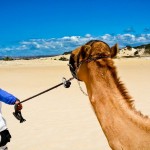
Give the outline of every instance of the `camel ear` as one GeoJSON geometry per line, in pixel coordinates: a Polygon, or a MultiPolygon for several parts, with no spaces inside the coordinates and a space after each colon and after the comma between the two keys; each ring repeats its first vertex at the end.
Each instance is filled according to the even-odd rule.
{"type": "Polygon", "coordinates": [[[88,58],[90,56],[91,52],[91,46],[89,45],[83,45],[81,48],[80,55],[80,59],[83,59],[81,60],[88,58]]]}
{"type": "Polygon", "coordinates": [[[117,54],[119,50],[119,48],[118,44],[116,44],[110,48],[111,50],[111,58],[114,58],[117,54]]]}

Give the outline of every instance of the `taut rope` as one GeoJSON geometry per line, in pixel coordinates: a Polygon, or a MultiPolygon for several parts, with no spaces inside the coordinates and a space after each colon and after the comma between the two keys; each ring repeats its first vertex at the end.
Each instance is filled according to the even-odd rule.
{"type": "Polygon", "coordinates": [[[17,110],[17,105],[20,105],[18,104],[23,103],[32,99],[45,93],[58,87],[62,85],[64,85],[65,88],[69,88],[71,84],[71,82],[69,82],[75,78],[73,77],[67,80],[65,80],[67,79],[63,77],[62,82],[61,83],[54,86],[48,89],[43,91],[28,98],[27,98],[14,106],[15,112],[13,112],[13,114],[19,121],[20,119],[20,123],[25,122],[23,121],[27,121],[22,117],[21,111],[19,110],[17,110]]]}

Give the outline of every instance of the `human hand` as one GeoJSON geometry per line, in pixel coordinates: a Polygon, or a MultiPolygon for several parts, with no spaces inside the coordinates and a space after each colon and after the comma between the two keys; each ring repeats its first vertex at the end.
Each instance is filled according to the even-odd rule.
{"type": "Polygon", "coordinates": [[[22,105],[19,100],[16,100],[15,104],[16,106],[16,110],[20,110],[19,111],[22,109],[22,105]]]}

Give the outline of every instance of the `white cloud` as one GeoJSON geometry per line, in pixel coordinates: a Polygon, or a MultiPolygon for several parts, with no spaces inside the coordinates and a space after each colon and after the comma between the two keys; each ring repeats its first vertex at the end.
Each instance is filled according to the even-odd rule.
{"type": "Polygon", "coordinates": [[[111,46],[117,43],[121,46],[119,47],[124,47],[127,45],[132,45],[130,46],[139,45],[150,43],[150,34],[144,34],[136,35],[128,33],[124,34],[119,34],[115,35],[107,34],[100,36],[93,36],[89,34],[87,34],[84,36],[65,36],[61,38],[40,39],[30,39],[26,41],[23,41],[19,43],[16,44],[18,45],[13,45],[9,47],[1,47],[0,50],[0,55],[10,55],[14,56],[37,55],[49,55],[62,54],[62,53],[67,51],[71,51],[77,47],[82,45],[89,41],[94,39],[101,40],[107,43],[111,46]]]}
{"type": "Polygon", "coordinates": [[[85,37],[90,38],[91,36],[91,34],[86,34],[85,37]]]}

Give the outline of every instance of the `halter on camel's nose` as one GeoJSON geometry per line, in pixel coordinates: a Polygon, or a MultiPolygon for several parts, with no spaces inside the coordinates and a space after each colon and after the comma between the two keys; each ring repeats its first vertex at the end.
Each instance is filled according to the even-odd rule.
{"type": "Polygon", "coordinates": [[[74,64],[75,62],[72,56],[70,56],[69,65],[68,63],[72,76],[77,79],[76,74],[76,68],[74,64]]]}
{"type": "Polygon", "coordinates": [[[69,63],[69,65],[68,63],[72,76],[78,80],[77,75],[76,73],[78,68],[79,68],[79,59],[77,57],[79,54],[79,50],[80,52],[81,47],[79,47],[73,51],[72,52],[70,56],[69,63]]]}

